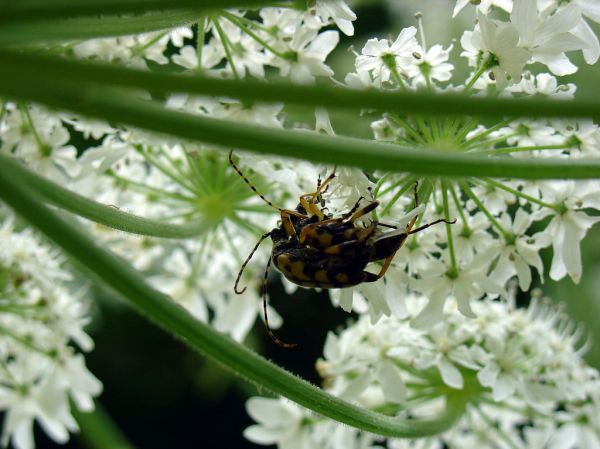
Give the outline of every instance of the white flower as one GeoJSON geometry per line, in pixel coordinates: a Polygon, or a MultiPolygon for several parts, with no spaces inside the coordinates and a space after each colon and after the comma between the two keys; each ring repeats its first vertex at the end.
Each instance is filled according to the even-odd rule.
{"type": "Polygon", "coordinates": [[[471,307],[471,303],[486,293],[508,296],[503,287],[488,277],[488,271],[494,255],[497,254],[497,248],[492,245],[480,252],[470,261],[462,265],[460,260],[457,274],[453,275],[447,274],[447,266],[441,262],[431,263],[429,268],[422,270],[420,279],[414,281],[414,289],[424,294],[428,299],[428,305],[413,319],[411,324],[416,328],[425,329],[433,326],[442,320],[445,302],[450,295],[455,297],[460,312],[466,316],[472,318],[476,316],[471,307]]]}
{"type": "Polygon", "coordinates": [[[559,280],[568,274],[574,282],[579,282],[582,272],[580,248],[580,243],[590,227],[600,221],[600,217],[590,216],[579,209],[590,207],[596,208],[600,207],[600,191],[596,182],[592,181],[584,182],[577,182],[570,181],[558,183],[546,183],[544,191],[544,198],[560,207],[560,211],[547,209],[542,212],[540,218],[549,214],[554,216],[545,231],[552,236],[553,258],[549,276],[554,280],[559,280]]]}
{"type": "Polygon", "coordinates": [[[356,19],[356,15],[348,6],[344,0],[316,0],[314,7],[310,8],[305,14],[305,23],[309,26],[320,28],[326,25],[332,20],[336,25],[345,35],[350,36],[354,35],[354,28],[352,22],[356,19]]]}
{"type": "Polygon", "coordinates": [[[519,39],[518,30],[513,24],[489,19],[479,11],[477,16],[479,27],[471,34],[465,33],[461,39],[461,43],[467,52],[478,50],[484,53],[484,57],[492,64],[490,68],[499,89],[503,89],[508,84],[519,82],[524,67],[531,56],[531,52],[517,46],[519,39]]]}
{"type": "Polygon", "coordinates": [[[370,73],[375,83],[380,86],[389,81],[394,69],[401,76],[408,74],[413,74],[415,70],[415,61],[414,52],[421,53],[419,45],[415,37],[417,31],[415,27],[409,27],[403,29],[395,41],[391,44],[385,39],[369,39],[362,50],[360,55],[356,58],[356,68],[358,73],[365,72],[370,73]]]}
{"type": "Polygon", "coordinates": [[[447,63],[452,46],[447,49],[443,49],[442,45],[435,45],[430,48],[427,51],[424,55],[420,55],[416,62],[419,72],[414,76],[413,83],[417,86],[426,85],[427,80],[434,80],[443,82],[448,81],[451,77],[454,66],[448,62],[447,63]]]}
{"type": "Polygon", "coordinates": [[[325,60],[329,54],[337,45],[339,41],[339,35],[337,31],[326,31],[319,34],[317,30],[308,28],[298,27],[287,49],[281,45],[280,48],[291,53],[290,59],[275,59],[272,63],[280,68],[280,72],[282,76],[289,76],[292,81],[298,83],[313,83],[316,77],[331,77],[334,73],[330,67],[325,64],[325,60]]]}
{"type": "Polygon", "coordinates": [[[491,7],[496,6],[503,9],[509,13],[512,7],[512,0],[483,0],[476,2],[471,1],[473,0],[457,0],[453,13],[453,18],[466,6],[470,3],[477,5],[478,10],[487,15],[491,7]]]}
{"type": "Polygon", "coordinates": [[[310,449],[309,442],[310,437],[308,433],[310,431],[310,427],[303,424],[306,419],[305,414],[302,410],[294,404],[289,402],[277,399],[255,398],[248,399],[247,406],[248,414],[260,424],[248,427],[244,432],[244,436],[251,441],[260,444],[269,444],[278,443],[280,447],[288,449],[310,449]]]}
{"type": "Polygon", "coordinates": [[[530,51],[533,60],[545,64],[555,74],[560,76],[573,73],[578,69],[566,57],[565,52],[587,48],[587,43],[570,33],[581,20],[581,12],[575,4],[571,4],[561,9],[554,14],[548,17],[544,14],[538,14],[536,0],[515,0],[511,15],[511,21],[518,31],[519,35],[519,47],[530,51]]]}
{"type": "Polygon", "coordinates": [[[85,289],[78,291],[69,291],[65,285],[73,277],[65,269],[64,262],[36,239],[28,229],[15,233],[10,220],[6,220],[0,229],[0,272],[4,278],[0,288],[0,297],[5,308],[0,312],[0,358],[3,368],[0,372],[0,409],[5,415],[2,433],[2,444],[6,446],[10,440],[16,449],[34,449],[33,425],[36,420],[51,439],[61,443],[68,441],[69,433],[77,430],[77,425],[71,414],[69,399],[72,398],[79,410],[93,410],[93,397],[100,394],[103,385],[86,369],[82,355],[74,352],[73,343],[87,351],[93,349],[93,342],[82,329],[89,321],[87,304],[83,298],[85,289]]]}
{"type": "Polygon", "coordinates": [[[500,218],[500,222],[505,230],[509,232],[511,240],[507,241],[490,276],[493,279],[497,281],[499,285],[505,285],[508,280],[517,274],[520,290],[527,291],[531,284],[531,273],[530,266],[535,268],[543,280],[543,263],[538,251],[552,243],[551,234],[539,233],[531,237],[525,233],[533,221],[533,217],[521,209],[519,209],[512,224],[507,214],[503,214],[500,218]]]}
{"type": "MultiPolygon", "coordinates": [[[[324,357],[317,362],[317,369],[328,392],[356,403],[361,407],[387,410],[388,415],[403,418],[435,417],[440,412],[447,394],[462,394],[468,401],[467,407],[450,430],[434,437],[412,440],[380,440],[381,447],[402,449],[456,447],[523,447],[545,449],[597,447],[600,426],[596,418],[600,405],[600,377],[598,371],[585,365],[577,348],[578,333],[557,308],[537,299],[526,309],[516,309],[506,302],[485,300],[474,303],[477,319],[466,318],[453,307],[448,307],[446,320],[427,331],[415,330],[410,323],[426,298],[411,296],[406,299],[409,314],[404,318],[383,318],[374,326],[365,315],[337,335],[329,333],[323,351],[324,357]],[[497,444],[509,438],[512,445],[497,444]],[[504,439],[497,439],[500,431],[504,439]]],[[[366,447],[357,433],[346,432],[342,445],[338,434],[333,431],[334,421],[313,417],[309,412],[282,400],[253,398],[248,401],[249,414],[259,423],[246,429],[246,437],[263,445],[277,443],[280,448],[320,447],[340,449],[366,447]]]]}

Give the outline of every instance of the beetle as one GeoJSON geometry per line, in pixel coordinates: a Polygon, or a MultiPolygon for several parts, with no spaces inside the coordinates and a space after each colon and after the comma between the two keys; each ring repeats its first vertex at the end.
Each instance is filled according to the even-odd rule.
{"type": "MultiPolygon", "coordinates": [[[[322,195],[335,177],[335,169],[322,183],[319,177],[315,192],[301,195],[295,210],[281,208],[275,205],[254,187],[233,161],[233,151],[229,152],[229,163],[248,186],[266,203],[280,212],[280,219],[277,227],[262,235],[242,265],[235,281],[234,288],[235,293],[242,294],[246,288],[238,290],[238,285],[245,268],[262,242],[270,237],[273,243],[271,255],[265,268],[262,287],[263,313],[268,334],[275,343],[288,349],[298,345],[282,342],[269,327],[266,304],[267,280],[271,263],[291,282],[303,287],[311,287],[327,289],[351,287],[366,282],[375,282],[385,275],[397,251],[401,248],[408,237],[438,223],[454,224],[456,220],[450,221],[439,219],[414,229],[418,214],[412,217],[404,229],[372,220],[367,227],[358,226],[358,219],[376,209],[379,205],[378,200],[373,200],[361,208],[362,196],[349,211],[336,217],[329,213],[324,212],[325,204],[322,195]],[[381,270],[376,274],[365,270],[368,263],[384,260],[381,270]],[[382,231],[381,227],[393,228],[393,231],[382,231]]],[[[415,208],[418,207],[417,185],[415,183],[414,196],[415,208]]]]}

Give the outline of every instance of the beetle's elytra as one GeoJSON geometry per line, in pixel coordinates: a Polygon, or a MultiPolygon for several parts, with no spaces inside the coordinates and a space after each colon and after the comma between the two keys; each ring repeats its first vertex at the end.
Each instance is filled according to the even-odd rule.
{"type": "MultiPolygon", "coordinates": [[[[335,170],[322,182],[318,179],[316,191],[302,195],[295,210],[279,208],[257,191],[233,161],[233,152],[229,152],[229,163],[249,187],[265,202],[280,212],[281,219],[277,227],[263,234],[241,267],[235,282],[234,289],[239,295],[246,289],[238,290],[238,284],[244,269],[262,241],[269,237],[273,240],[272,252],[265,268],[262,290],[263,309],[267,331],[274,342],[283,347],[290,348],[298,345],[285,343],[275,336],[269,326],[266,307],[267,278],[271,263],[290,281],[303,287],[316,287],[325,289],[350,287],[366,282],[375,282],[384,276],[395,255],[409,236],[437,223],[455,223],[440,219],[414,229],[417,218],[416,214],[403,230],[382,231],[382,225],[373,219],[367,227],[358,224],[357,220],[377,208],[379,204],[375,199],[361,208],[360,203],[364,198],[360,198],[352,209],[337,217],[323,212],[325,204],[322,195],[327,189],[329,184],[335,177],[335,170]],[[364,270],[368,264],[380,260],[384,261],[379,273],[375,274],[364,270]]],[[[415,208],[419,205],[415,186],[415,208]]]]}

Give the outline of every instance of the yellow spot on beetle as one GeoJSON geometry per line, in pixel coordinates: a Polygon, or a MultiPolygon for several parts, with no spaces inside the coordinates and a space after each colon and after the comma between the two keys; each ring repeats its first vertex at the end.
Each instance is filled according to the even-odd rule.
{"type": "Polygon", "coordinates": [[[315,280],[319,282],[329,282],[329,279],[327,275],[327,271],[325,270],[320,270],[315,273],[315,280]]]}
{"type": "Polygon", "coordinates": [[[341,253],[341,249],[340,245],[336,245],[328,247],[324,251],[325,253],[331,255],[336,255],[341,253]]]}
{"type": "Polygon", "coordinates": [[[310,279],[310,278],[304,274],[304,263],[301,261],[295,261],[297,262],[292,262],[290,265],[290,272],[293,277],[298,280],[305,281],[311,280],[310,279]]]}
{"type": "Polygon", "coordinates": [[[348,282],[349,280],[349,278],[347,274],[343,273],[338,273],[336,276],[336,280],[341,283],[344,284],[348,282]]]}

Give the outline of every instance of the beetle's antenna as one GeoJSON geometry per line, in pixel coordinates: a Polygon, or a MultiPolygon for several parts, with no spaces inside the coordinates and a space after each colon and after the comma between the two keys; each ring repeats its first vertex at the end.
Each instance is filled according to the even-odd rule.
{"type": "Polygon", "coordinates": [[[281,208],[275,205],[256,189],[245,176],[242,172],[233,161],[233,149],[229,153],[229,163],[234,169],[237,173],[250,188],[253,192],[257,194],[262,200],[272,207],[282,212],[284,209],[281,208]]]}
{"type": "Polygon", "coordinates": [[[236,294],[243,294],[246,289],[246,287],[238,291],[238,284],[245,268],[262,242],[263,241],[270,236],[272,231],[269,231],[261,236],[260,238],[244,262],[241,267],[234,284],[234,290],[236,294]]]}
{"type": "Polygon", "coordinates": [[[270,257],[265,268],[262,291],[263,308],[265,323],[266,328],[269,335],[274,342],[278,345],[284,348],[289,349],[299,346],[296,344],[292,344],[286,343],[281,340],[274,334],[269,325],[268,319],[267,308],[267,302],[266,298],[267,294],[267,286],[268,274],[271,263],[271,259],[270,257]]]}
{"type": "Polygon", "coordinates": [[[455,224],[457,220],[456,219],[449,221],[445,219],[439,219],[432,222],[428,223],[408,232],[405,234],[409,235],[417,233],[427,228],[436,224],[442,223],[451,224],[455,224]]]}

